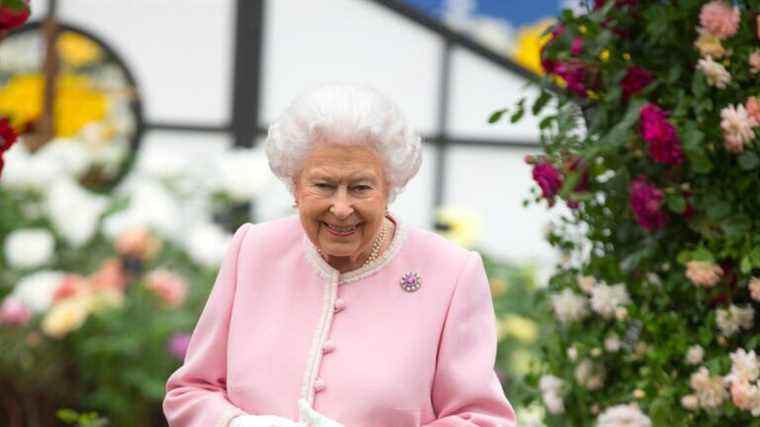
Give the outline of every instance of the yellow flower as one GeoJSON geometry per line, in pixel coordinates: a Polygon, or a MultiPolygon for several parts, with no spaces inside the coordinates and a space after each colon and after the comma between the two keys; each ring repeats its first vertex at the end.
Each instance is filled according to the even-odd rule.
{"type": "Polygon", "coordinates": [[[599,58],[602,62],[606,62],[609,60],[610,54],[609,50],[607,48],[600,53],[599,58]]]}
{"type": "Polygon", "coordinates": [[[709,56],[715,59],[722,57],[726,52],[720,41],[720,39],[703,29],[699,28],[698,31],[700,35],[693,45],[700,51],[701,56],[709,56]]]}
{"type": "MultiPolygon", "coordinates": [[[[83,127],[92,122],[101,121],[105,117],[109,107],[107,96],[93,88],[88,77],[69,74],[62,74],[58,80],[58,89],[55,108],[55,134],[59,137],[70,137],[76,135],[83,127]]],[[[44,91],[44,77],[40,74],[21,74],[13,76],[5,86],[0,89],[0,115],[6,115],[12,117],[12,125],[17,128],[38,119],[42,112],[42,106],[44,91]]]]}
{"type": "Polygon", "coordinates": [[[471,247],[477,240],[480,236],[482,226],[481,221],[478,215],[472,211],[462,208],[447,207],[440,210],[437,215],[437,224],[439,228],[439,232],[445,237],[466,248],[471,247]]]}
{"type": "Polygon", "coordinates": [[[507,287],[507,283],[503,280],[499,278],[495,278],[490,281],[490,286],[492,297],[496,298],[502,295],[506,292],[507,287]]]}
{"type": "Polygon", "coordinates": [[[543,20],[533,25],[524,27],[519,30],[515,44],[515,49],[513,54],[513,58],[518,64],[531,71],[540,75],[544,74],[541,64],[540,54],[541,50],[551,38],[551,34],[545,32],[554,24],[554,20],[543,20]]]}
{"type": "Polygon", "coordinates": [[[502,318],[499,324],[499,336],[502,337],[509,335],[522,342],[527,343],[533,343],[537,338],[538,332],[538,328],[535,322],[522,316],[512,314],[502,318]]]}
{"type": "Polygon", "coordinates": [[[63,62],[74,67],[78,67],[92,63],[100,59],[102,55],[102,51],[96,43],[84,36],[73,32],[65,32],[58,37],[57,44],[58,52],[63,62]]]}
{"type": "Polygon", "coordinates": [[[630,54],[626,52],[627,53],[623,53],[623,59],[627,61],[629,61],[631,59],[631,55],[630,54]]]}
{"type": "Polygon", "coordinates": [[[84,323],[90,313],[90,309],[91,305],[90,298],[84,297],[80,298],[71,298],[63,300],[55,304],[46,315],[42,321],[41,326],[43,332],[47,335],[54,338],[61,338],[71,332],[80,328],[84,323]]]}

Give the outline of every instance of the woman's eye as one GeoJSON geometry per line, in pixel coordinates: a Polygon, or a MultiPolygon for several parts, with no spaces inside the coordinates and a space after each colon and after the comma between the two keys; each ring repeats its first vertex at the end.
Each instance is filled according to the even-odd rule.
{"type": "Polygon", "coordinates": [[[366,191],[371,190],[371,187],[367,185],[357,185],[359,186],[354,186],[353,189],[355,191],[366,191]]]}
{"type": "Polygon", "coordinates": [[[317,184],[313,184],[318,188],[323,189],[327,189],[331,188],[331,185],[326,183],[315,183],[317,184]]]}

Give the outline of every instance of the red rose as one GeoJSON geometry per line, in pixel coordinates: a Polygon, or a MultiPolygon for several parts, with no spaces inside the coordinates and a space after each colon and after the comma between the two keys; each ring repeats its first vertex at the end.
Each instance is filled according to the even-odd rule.
{"type": "Polygon", "coordinates": [[[651,103],[642,107],[640,111],[640,132],[644,140],[648,146],[648,153],[656,162],[666,164],[679,164],[683,162],[684,156],[681,148],[681,144],[675,128],[667,119],[667,113],[657,106],[651,103]]]}
{"type": "Polygon", "coordinates": [[[0,6],[0,32],[9,30],[21,26],[28,19],[30,15],[29,0],[25,0],[26,7],[22,10],[15,10],[5,6],[0,6]]]}
{"type": "Polygon", "coordinates": [[[3,117],[0,120],[0,154],[8,150],[16,141],[18,136],[14,129],[11,126],[7,118],[3,117]]]}
{"type": "Polygon", "coordinates": [[[551,206],[554,203],[554,199],[562,185],[562,178],[558,170],[552,165],[546,162],[542,162],[534,165],[532,175],[535,182],[539,185],[542,190],[542,196],[548,200],[551,206]]]}
{"type": "Polygon", "coordinates": [[[638,66],[633,66],[628,68],[627,72],[621,83],[623,96],[626,100],[631,96],[637,93],[650,84],[653,80],[652,74],[647,70],[638,66]]]}
{"type": "Polygon", "coordinates": [[[651,232],[664,227],[668,221],[668,217],[662,208],[664,195],[662,191],[650,183],[642,175],[631,183],[629,190],[629,204],[635,215],[637,223],[646,230],[651,232]]]}

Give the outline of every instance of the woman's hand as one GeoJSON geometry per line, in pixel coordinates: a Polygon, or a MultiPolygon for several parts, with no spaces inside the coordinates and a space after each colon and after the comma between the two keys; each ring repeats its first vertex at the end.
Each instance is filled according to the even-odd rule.
{"type": "Polygon", "coordinates": [[[244,415],[233,418],[228,425],[228,427],[305,427],[303,423],[298,423],[282,417],[269,415],[244,415]]]}

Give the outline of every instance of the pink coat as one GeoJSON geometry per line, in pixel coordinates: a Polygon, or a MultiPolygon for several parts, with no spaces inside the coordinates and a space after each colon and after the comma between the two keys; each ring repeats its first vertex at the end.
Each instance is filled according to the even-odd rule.
{"type": "Polygon", "coordinates": [[[389,249],[373,265],[341,275],[324,262],[304,233],[297,216],[255,225],[244,224],[235,234],[206,305],[193,334],[184,363],[168,380],[163,408],[170,426],[195,427],[226,426],[230,419],[239,414],[274,415],[299,420],[298,399],[306,399],[316,411],[348,427],[488,426],[515,427],[515,415],[493,370],[496,350],[495,318],[488,281],[479,254],[461,248],[432,233],[408,227],[397,221],[397,231],[389,249]],[[400,284],[401,277],[410,272],[418,273],[423,285],[416,291],[403,290],[400,284]]]}

